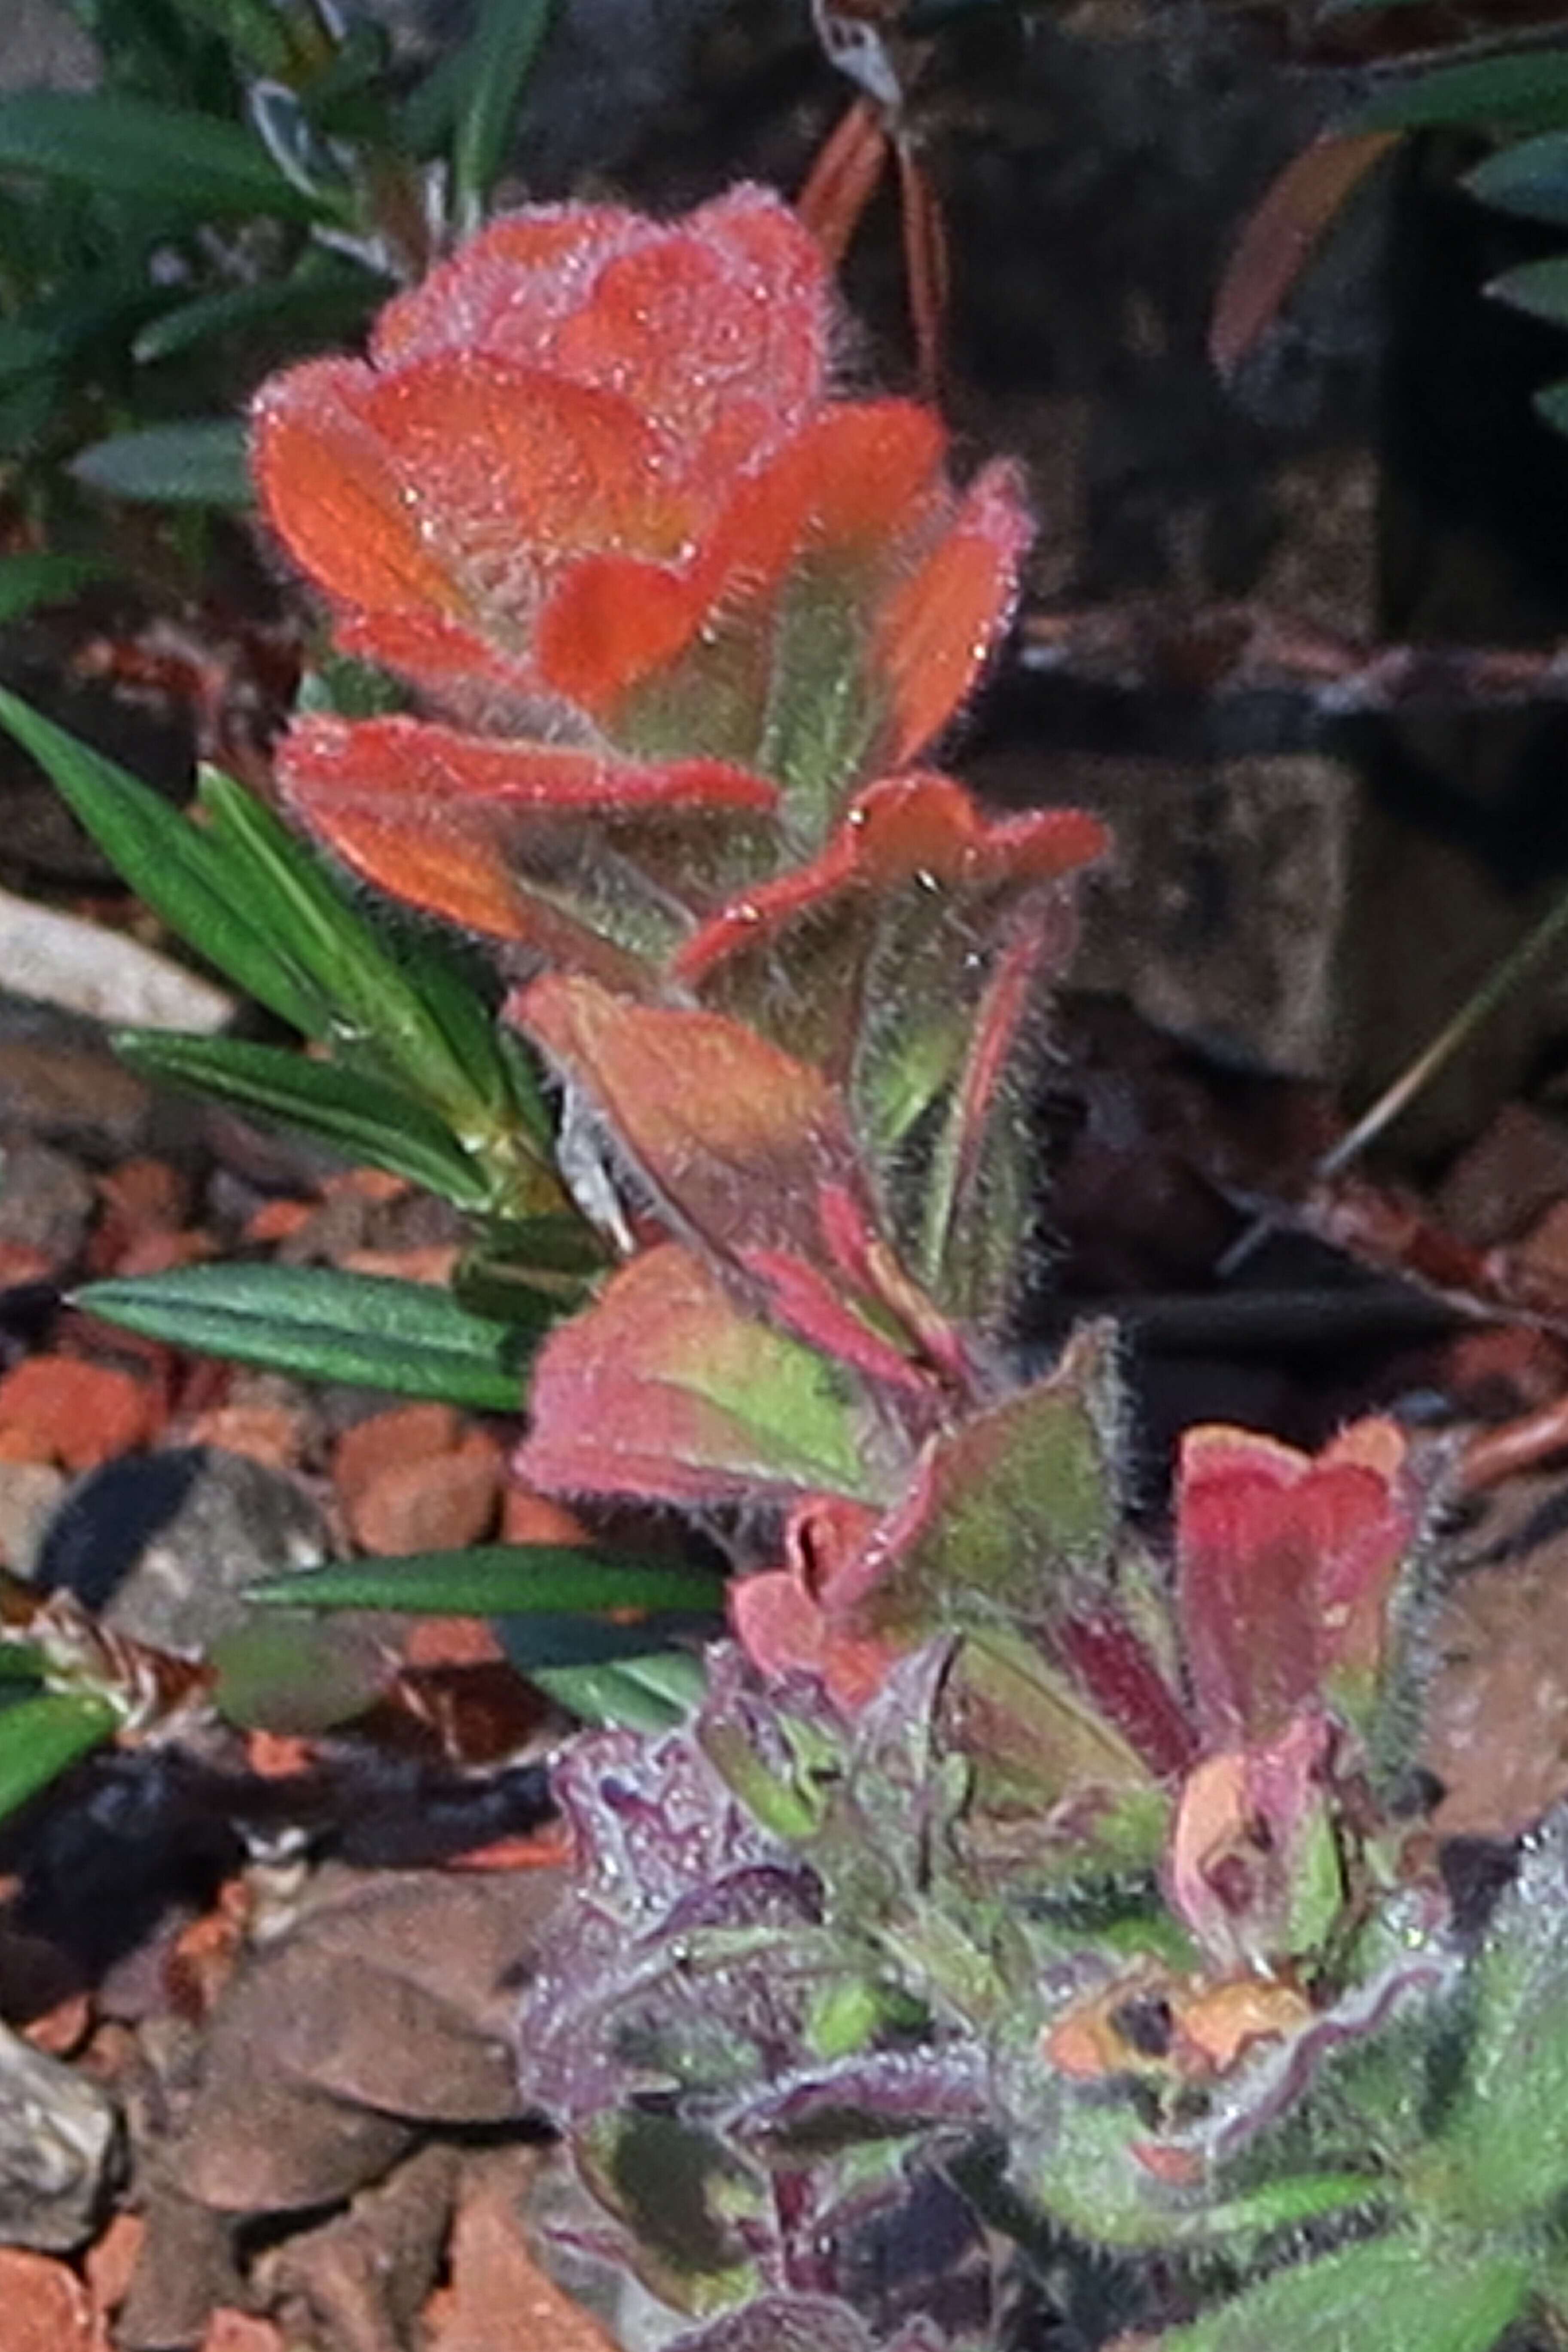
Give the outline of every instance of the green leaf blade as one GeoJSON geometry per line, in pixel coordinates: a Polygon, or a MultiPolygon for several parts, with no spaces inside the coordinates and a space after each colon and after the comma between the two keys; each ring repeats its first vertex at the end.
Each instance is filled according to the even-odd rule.
{"type": "Polygon", "coordinates": [[[262,927],[268,910],[237,903],[248,877],[226,864],[211,841],[184,814],[115,762],[92,750],[8,693],[0,689],[0,722],[37,761],[101,851],[141,898],[247,992],[307,1035],[325,1034],[331,1010],[262,927]]]}
{"type": "Polygon", "coordinates": [[[113,1738],[119,1718],[110,1701],[89,1694],[46,1692],[0,1709],[0,1820],[12,1813],[87,1754],[113,1738]]]}
{"type": "Polygon", "coordinates": [[[0,170],[32,173],[103,194],[148,201],[167,212],[200,216],[268,216],[307,223],[322,217],[322,208],[284,179],[245,130],[207,114],[112,92],[73,92],[34,89],[0,94],[0,170]]]}
{"type": "Polygon", "coordinates": [[[542,1300],[538,1328],[489,1321],[468,1313],[443,1290],[394,1279],[327,1268],[252,1265],[178,1267],[162,1275],[90,1284],[76,1301],[89,1313],[165,1343],[304,1377],[487,1411],[514,1412],[519,1404],[526,1357],[546,1318],[542,1300]]]}
{"type": "Polygon", "coordinates": [[[1568,131],[1543,134],[1503,148],[1468,173],[1463,184],[1472,195],[1497,210],[1553,226],[1568,226],[1568,131]]]}
{"type": "Polygon", "coordinates": [[[488,1617],[566,1612],[626,1611],[710,1614],[722,1606],[722,1580],[679,1564],[638,1562],[578,1547],[539,1545],[477,1545],[462,1550],[435,1551],[342,1563],[274,1579],[249,1588],[248,1599],[291,1607],[365,1609],[488,1617]]]}
{"type": "Polygon", "coordinates": [[[417,1103],[374,1079],[280,1049],[227,1038],[211,1039],[152,1030],[120,1032],[115,1048],[131,1066],[146,1076],[197,1092],[324,1143],[356,1164],[369,1164],[399,1175],[463,1209],[482,1210],[489,1192],[481,1176],[446,1129],[417,1103]]]}
{"type": "Polygon", "coordinates": [[[94,490],[129,501],[243,510],[251,501],[244,425],[235,418],[195,418],[146,427],[110,436],[79,452],[69,468],[77,479],[94,490]]]}
{"type": "Polygon", "coordinates": [[[1352,114],[1341,128],[1349,132],[1386,130],[1400,131],[1512,122],[1548,131],[1568,123],[1568,50],[1501,55],[1443,67],[1382,90],[1352,114]]]}

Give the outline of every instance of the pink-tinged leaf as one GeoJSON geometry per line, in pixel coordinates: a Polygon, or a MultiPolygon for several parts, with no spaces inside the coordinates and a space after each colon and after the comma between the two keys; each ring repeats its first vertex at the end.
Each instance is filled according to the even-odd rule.
{"type": "MultiPolygon", "coordinates": [[[[824,850],[807,864],[741,893],[704,922],[675,956],[674,972],[714,1003],[842,1076],[855,1131],[891,1237],[935,1288],[955,1226],[975,1238],[974,1202],[986,1126],[1001,1127],[997,1090],[1029,1000],[1031,980],[1066,956],[1073,932],[1067,882],[1107,845],[1098,819],[1065,809],[996,821],[982,814],[963,787],[945,776],[920,773],[879,782],[858,797],[824,850]],[[900,1154],[943,1095],[962,1084],[965,1098],[942,1123],[942,1164],[920,1188],[931,1212],[917,1231],[899,1227],[912,1189],[900,1183],[900,1154]]],[[[948,1311],[976,1314],[1006,1285],[963,1282],[940,1291],[948,1311]]],[[[998,1227],[1017,1203],[1001,1200],[994,1209],[998,1227]]],[[[964,1260],[970,1273],[985,1262],[983,1250],[964,1260]]]]}
{"type": "Polygon", "coordinates": [[[1004,1318],[1016,1292],[1036,1144],[1027,1117],[1020,1117],[1020,1041],[1041,982],[1065,968],[1077,934],[1072,908],[1061,893],[1035,893],[999,927],[992,963],[926,1179],[922,1271],[948,1311],[974,1323],[994,1326],[1004,1318]]]}
{"type": "Polygon", "coordinates": [[[530,1428],[517,1462],[518,1475],[550,1494],[620,1496],[685,1504],[786,1502],[801,1495],[829,1495],[876,1502],[897,1479],[898,1449],[853,1378],[796,1341],[748,1317],[703,1263],[671,1244],[638,1255],[611,1279],[593,1307],[552,1334],[537,1359],[530,1396],[530,1428]]]}
{"type": "Polygon", "coordinates": [[[674,1225],[731,1260],[749,1251],[772,1250],[819,1262],[823,1255],[817,1197],[824,1182],[856,1188],[855,1155],[836,1095],[819,1073],[734,1023],[712,1013],[630,1003],[584,981],[546,974],[514,1001],[514,1016],[569,1084],[579,1090],[607,1124],[633,1171],[674,1225]]]}
{"type": "Polygon", "coordinates": [[[1216,370],[1227,376],[1238,367],[1269,327],[1335,217],[1376,163],[1397,143],[1398,132],[1376,131],[1352,135],[1323,134],[1289,163],[1247,220],[1224,275],[1210,328],[1209,352],[1216,370]]]}
{"type": "Polygon", "coordinates": [[[853,1284],[873,1246],[858,1162],[836,1091],[816,1071],[737,1023],[709,1013],[633,1003],[584,981],[547,973],[513,1002],[512,1015],[607,1129],[636,1181],[678,1236],[712,1253],[798,1335],[879,1382],[935,1402],[925,1345],[938,1320],[923,1300],[924,1317],[901,1321],[898,1307],[908,1304],[889,1283],[853,1284]],[[853,1268],[839,1245],[848,1224],[861,1244],[853,1268]]]}
{"type": "MultiPolygon", "coordinates": [[[[896,1344],[873,1319],[874,1307],[847,1302],[840,1286],[810,1264],[779,1250],[747,1248],[737,1253],[737,1264],[761,1282],[770,1312],[798,1336],[825,1354],[847,1364],[878,1387],[907,1395],[916,1406],[934,1410],[933,1366],[959,1381],[966,1369],[956,1358],[952,1333],[942,1330],[941,1350],[925,1349],[930,1361],[913,1361],[908,1351],[910,1338],[929,1339],[932,1316],[904,1318],[902,1345],[896,1344]]],[[[873,1302],[879,1295],[873,1289],[863,1296],[873,1302]]],[[[900,1307],[906,1303],[907,1292],[897,1295],[900,1307]]]]}
{"type": "Polygon", "coordinates": [[[922,751],[951,720],[973,688],[1009,619],[1016,601],[1021,561],[1033,533],[1017,470],[1004,463],[986,467],[971,486],[952,522],[909,577],[887,597],[879,616],[877,665],[886,681],[893,719],[884,758],[889,767],[901,767],[922,751]]]}
{"type": "Polygon", "coordinates": [[[647,886],[642,908],[616,866],[624,904],[609,901],[604,887],[611,837],[635,840],[639,824],[668,834],[766,812],[776,796],[763,781],[715,761],[628,762],[575,748],[479,737],[405,717],[357,722],[316,718],[295,724],[279,753],[279,778],[291,806],[325,844],[363,877],[410,904],[621,986],[647,986],[650,974],[641,956],[668,942],[668,893],[647,886]]]}
{"type": "Polygon", "coordinates": [[[1407,1440],[1394,1423],[1375,1421],[1353,1425],[1315,1458],[1255,1433],[1219,1427],[1190,1429],[1183,1439],[1176,1489],[1178,1601],[1199,1719],[1208,1744],[1223,1747],[1278,1737],[1285,1724],[1339,1684],[1355,1713],[1370,1703],[1388,1654],[1389,1612],[1398,1573],[1420,1530],[1423,1497],[1408,1469],[1407,1440]]]}
{"type": "Polygon", "coordinates": [[[1158,1778],[1173,1780],[1191,1766],[1196,1748],[1193,1728],[1181,1701],[1142,1639],[1112,1605],[1065,1614],[1053,1629],[1053,1645],[1078,1685],[1158,1778]]]}
{"type": "Polygon", "coordinates": [[[989,1828],[1000,1829],[1016,1864],[1020,1822],[1036,1867],[1053,1843],[1089,1850],[1116,1835],[1117,1797],[1141,1796],[1139,1843],[1158,1845],[1163,1811],[1145,1761],[1120,1727],[1030,1641],[1001,1626],[983,1624],[957,1643],[942,1696],[943,1733],[970,1762],[975,1779],[965,1810],[965,1845],[984,1852],[989,1828]]]}

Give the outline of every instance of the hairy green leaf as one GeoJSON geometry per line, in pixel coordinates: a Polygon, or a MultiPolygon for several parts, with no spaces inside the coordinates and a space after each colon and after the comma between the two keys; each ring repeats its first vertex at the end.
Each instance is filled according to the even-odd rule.
{"type": "Polygon", "coordinates": [[[1282,2270],[1191,2324],[1163,2332],[1160,2352],[1489,2352],[1522,2306],[1528,2278],[1527,2258],[1512,2250],[1489,2251],[1464,2245],[1450,2249],[1411,2234],[1373,2239],[1282,2270]]]}

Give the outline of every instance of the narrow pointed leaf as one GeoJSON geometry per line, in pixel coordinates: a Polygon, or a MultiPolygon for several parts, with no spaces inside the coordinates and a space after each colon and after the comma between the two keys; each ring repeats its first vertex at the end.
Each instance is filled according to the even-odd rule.
{"type": "Polygon", "coordinates": [[[420,1105],[374,1079],[280,1049],[226,1038],[214,1040],[155,1031],[121,1032],[114,1043],[122,1057],[142,1073],[222,1101],[321,1141],[356,1163],[373,1165],[400,1175],[463,1208],[482,1209],[488,1202],[489,1187],[447,1129],[420,1105]]]}
{"type": "Polygon", "coordinates": [[[1447,66],[1384,89],[1356,110],[1345,127],[1348,131],[1433,129],[1453,125],[1479,126],[1489,122],[1516,122],[1547,131],[1568,120],[1568,51],[1561,49],[1501,55],[1447,66]]]}
{"type": "Polygon", "coordinates": [[[69,469],[76,478],[95,490],[132,501],[241,509],[250,505],[252,494],[247,466],[244,426],[236,419],[194,417],[181,422],[140,428],[89,445],[72,459],[69,469]]]}
{"type": "Polygon", "coordinates": [[[1473,196],[1500,211],[1554,226],[1568,226],[1568,130],[1555,131],[1504,147],[1468,173],[1464,184],[1473,196]]]}
{"type": "Polygon", "coordinates": [[[722,1580],[680,1565],[637,1562],[584,1549],[539,1544],[479,1546],[358,1561],[273,1579],[248,1589],[251,1600],[296,1607],[366,1609],[491,1616],[566,1611],[711,1612],[722,1607],[722,1580]]]}
{"type": "Polygon", "coordinates": [[[70,184],[143,200],[165,212],[200,216],[257,215],[307,221],[322,216],[322,207],[286,182],[244,130],[205,113],[167,107],[117,93],[27,89],[0,96],[0,170],[38,173],[70,184]]]}
{"type": "Polygon", "coordinates": [[[1363,180],[1396,142],[1394,131],[1375,130],[1352,134],[1326,132],[1290,161],[1247,218],[1221,281],[1209,330],[1209,352],[1215,365],[1224,376],[1234,373],[1274,321],[1330,227],[1363,180]]]}
{"type": "Polygon", "coordinates": [[[0,689],[0,721],[41,766],[101,851],[137,895],[244,991],[307,1035],[324,1034],[329,1024],[329,1009],[268,924],[269,908],[242,897],[248,880],[188,818],[118,764],[87,746],[8,693],[0,689]]]}
{"type": "Polygon", "coordinates": [[[0,1709],[0,1820],[49,1784],[76,1761],[113,1737],[119,1718],[110,1702],[88,1694],[44,1693],[0,1709]]]}
{"type": "Polygon", "coordinates": [[[468,1314],[445,1292],[426,1286],[319,1267],[230,1265],[182,1267],[153,1276],[100,1282],[78,1294],[78,1303],[89,1313],[166,1343],[307,1377],[492,1411],[516,1410],[526,1358],[549,1311],[542,1299],[536,1327],[489,1321],[468,1314]]]}
{"type": "Polygon", "coordinates": [[[536,1086],[530,1091],[523,1064],[503,1060],[489,1013],[440,945],[404,926],[384,934],[367,920],[307,848],[268,808],[229,778],[211,771],[203,778],[202,797],[218,845],[242,862],[267,894],[295,952],[333,1013],[333,1034],[340,1045],[369,1045],[386,1067],[453,1119],[485,1125],[510,1113],[539,1142],[547,1139],[551,1126],[536,1086]]]}
{"type": "Polygon", "coordinates": [[[1533,316],[1559,326],[1568,326],[1568,256],[1555,256],[1512,268],[1490,282],[1487,289],[1489,296],[1533,316]]]}
{"type": "Polygon", "coordinates": [[[363,270],[300,271],[280,282],[274,278],[204,295],[163,312],[136,335],[132,354],[142,364],[155,363],[203,343],[258,333],[275,340],[287,336],[291,352],[346,340],[360,327],[372,305],[386,289],[386,282],[363,270]]]}
{"type": "Polygon", "coordinates": [[[458,199],[477,213],[503,164],[516,110],[552,15],[552,0],[482,0],[474,29],[457,60],[456,129],[452,145],[453,179],[458,199]]]}

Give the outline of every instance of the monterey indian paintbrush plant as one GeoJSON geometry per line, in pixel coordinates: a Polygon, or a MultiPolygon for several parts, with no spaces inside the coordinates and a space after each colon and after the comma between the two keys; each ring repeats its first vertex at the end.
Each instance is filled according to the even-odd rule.
{"type": "Polygon", "coordinates": [[[486,942],[500,1026],[455,1085],[432,1011],[387,1039],[360,997],[361,1034],[469,1179],[488,1295],[534,1299],[522,1477],[571,1500],[675,1507],[730,1555],[730,1638],[707,1648],[692,1705],[657,1731],[615,1721],[567,1742],[554,1774],[575,1860],[522,2003],[522,2093],[561,2132],[564,2168],[543,2227],[566,2275],[636,2344],[698,2352],[920,2352],[1152,2336],[1175,2352],[1466,2352],[1568,2333],[1568,1832],[1546,1822],[1487,1918],[1456,1907],[1413,1760],[1442,1466],[1383,1419],[1355,1423],[1315,1457],[1237,1429],[1190,1430],[1178,1461],[1169,1560],[1129,1513],[1114,1335],[1083,1328],[1043,1378],[1020,1365],[1009,1331],[1031,1218],[1027,1086],[1073,934],[1073,882],[1108,847],[1094,818],[1066,810],[995,820],[927,761],[1005,626],[1029,528],[1016,477],[994,464],[956,489],[940,424],[916,404],[834,395],[834,302],[817,249],[772,194],[743,188],[672,225],[584,205],[499,220],[382,313],[365,358],[310,362],[264,388],[256,410],[256,476],[270,525],[329,603],[340,650],[396,679],[403,707],[302,711],[279,754],[281,796],[311,840],[384,897],[486,942]],[[549,1287],[542,1231],[577,1235],[549,1287]]]}

